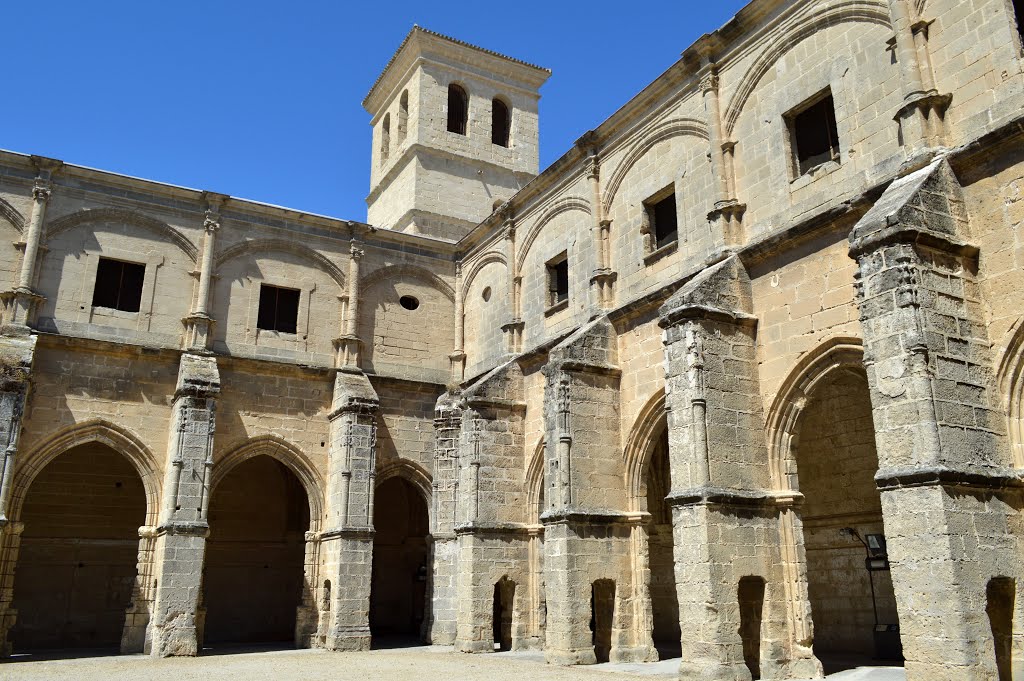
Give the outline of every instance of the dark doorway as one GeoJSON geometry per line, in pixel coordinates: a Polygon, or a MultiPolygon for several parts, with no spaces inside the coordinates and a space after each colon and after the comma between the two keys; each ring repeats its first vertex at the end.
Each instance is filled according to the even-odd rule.
{"type": "Polygon", "coordinates": [[[1012,656],[1013,618],[1015,602],[1015,579],[1000,577],[989,581],[986,591],[986,610],[990,623],[993,640],[998,681],[1012,681],[1013,654],[1012,656]]]}
{"type": "Polygon", "coordinates": [[[371,587],[370,627],[377,646],[381,637],[399,640],[418,642],[422,639],[426,595],[428,511],[422,495],[411,483],[401,477],[392,477],[380,484],[375,492],[373,557],[371,587]]]}
{"type": "Polygon", "coordinates": [[[762,624],[765,593],[765,579],[758,577],[745,577],[740,580],[738,588],[738,601],[740,613],[740,632],[743,644],[744,659],[754,681],[761,679],[760,655],[761,651],[761,628],[762,624]]]}
{"type": "Polygon", "coordinates": [[[294,645],[297,608],[300,604],[304,578],[305,535],[310,525],[308,497],[299,480],[286,465],[269,456],[261,455],[237,465],[217,486],[212,495],[209,517],[210,535],[207,544],[203,586],[203,601],[206,611],[203,641],[208,644],[257,644],[270,643],[294,645]]]}
{"type": "Polygon", "coordinates": [[[591,621],[592,639],[597,663],[609,662],[611,649],[615,599],[615,582],[607,579],[602,579],[594,582],[592,586],[591,603],[591,621]]]}
{"type": "Polygon", "coordinates": [[[503,651],[512,650],[512,630],[516,584],[504,576],[500,581],[494,585],[492,622],[494,646],[496,650],[503,651]]]}
{"type": "Polygon", "coordinates": [[[13,604],[19,615],[9,635],[15,651],[68,648],[86,648],[118,652],[136,577],[139,546],[138,528],[146,522],[147,501],[142,481],[132,464],[122,455],[100,442],[80,445],[57,457],[38,474],[30,488],[20,517],[25,524],[16,569],[13,604]]]}
{"type": "Polygon", "coordinates": [[[648,528],[650,592],[653,620],[652,638],[661,659],[678,658],[681,654],[681,638],[674,566],[674,547],[671,511],[665,500],[671,488],[668,449],[668,430],[663,426],[650,457],[646,476],[647,509],[651,517],[648,528]]]}

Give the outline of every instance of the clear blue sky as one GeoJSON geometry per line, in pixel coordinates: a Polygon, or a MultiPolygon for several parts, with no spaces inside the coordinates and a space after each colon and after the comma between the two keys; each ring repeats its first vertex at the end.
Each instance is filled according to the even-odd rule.
{"type": "Polygon", "coordinates": [[[720,26],[746,3],[742,0],[613,3],[518,0],[514,2],[387,2],[227,0],[57,0],[41,4],[11,0],[4,6],[5,102],[0,108],[0,148],[55,157],[72,163],[348,219],[365,220],[369,175],[370,126],[360,102],[413,23],[552,69],[553,75],[542,90],[540,116],[542,169],[563,154],[580,134],[597,125],[673,63],[695,38],[720,26]]]}

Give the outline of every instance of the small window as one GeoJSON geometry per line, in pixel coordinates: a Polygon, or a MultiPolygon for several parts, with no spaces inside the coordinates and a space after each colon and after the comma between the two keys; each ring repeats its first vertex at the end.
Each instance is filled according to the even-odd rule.
{"type": "Polygon", "coordinates": [[[464,89],[455,84],[450,84],[448,90],[448,106],[447,129],[448,131],[462,135],[466,135],[468,112],[468,97],[464,89]]]}
{"type": "Polygon", "coordinates": [[[146,265],[105,258],[100,258],[98,264],[92,304],[95,307],[103,307],[128,312],[139,312],[146,265]]]}
{"type": "Polygon", "coordinates": [[[652,250],[657,250],[677,241],[678,235],[676,200],[675,192],[656,201],[645,204],[647,214],[652,250]]]}
{"type": "Polygon", "coordinates": [[[507,105],[499,99],[495,98],[492,102],[492,143],[504,147],[509,147],[511,116],[510,111],[507,105]]]}
{"type": "Polygon", "coordinates": [[[568,300],[569,292],[569,273],[567,256],[566,252],[564,252],[547,263],[548,292],[549,291],[548,305],[553,306],[568,300]]]}
{"type": "Polygon", "coordinates": [[[382,163],[388,160],[390,149],[390,114],[386,114],[383,120],[381,132],[381,159],[382,163]]]}
{"type": "Polygon", "coordinates": [[[409,95],[407,90],[404,90],[401,95],[399,105],[399,109],[397,125],[397,144],[401,145],[404,141],[407,135],[408,127],[409,103],[409,95]]]}
{"type": "Polygon", "coordinates": [[[399,302],[402,307],[407,310],[412,311],[416,310],[420,306],[420,302],[416,297],[408,295],[400,296],[399,302]]]}
{"type": "Polygon", "coordinates": [[[261,284],[257,325],[258,329],[271,330],[285,333],[296,334],[297,326],[300,290],[261,284]]]}
{"type": "Polygon", "coordinates": [[[840,162],[840,149],[833,96],[826,91],[825,95],[802,107],[787,117],[790,132],[796,175],[801,176],[818,166],[829,161],[840,162]]]}

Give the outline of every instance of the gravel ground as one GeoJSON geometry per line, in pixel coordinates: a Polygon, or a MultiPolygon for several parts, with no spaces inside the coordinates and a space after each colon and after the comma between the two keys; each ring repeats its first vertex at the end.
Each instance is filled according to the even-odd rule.
{"type": "MultiPolygon", "coordinates": [[[[320,650],[259,650],[226,654],[207,654],[196,659],[186,658],[155,659],[140,655],[41,660],[26,656],[16,656],[0,664],[0,678],[4,681],[109,681],[132,680],[159,681],[257,681],[262,680],[285,681],[469,681],[636,681],[642,679],[675,679],[679,661],[674,660],[648,665],[601,665],[568,668],[546,665],[540,653],[505,653],[490,655],[462,655],[447,647],[436,646],[372,651],[364,653],[331,653],[320,650]]],[[[830,677],[836,681],[905,681],[901,669],[849,670],[830,677]]]]}

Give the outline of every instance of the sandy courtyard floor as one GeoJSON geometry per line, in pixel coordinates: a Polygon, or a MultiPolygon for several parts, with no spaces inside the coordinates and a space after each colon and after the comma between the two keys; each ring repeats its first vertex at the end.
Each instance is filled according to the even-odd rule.
{"type": "MultiPolygon", "coordinates": [[[[0,664],[0,678],[4,681],[112,681],[129,680],[162,681],[259,681],[502,681],[620,681],[644,679],[676,679],[678,660],[642,665],[601,665],[567,668],[546,665],[539,653],[504,653],[492,655],[461,655],[449,647],[433,646],[354,653],[331,653],[319,650],[259,650],[226,654],[207,654],[198,658],[155,659],[145,656],[117,656],[43,660],[25,656],[16,656],[0,664]]],[[[903,670],[879,668],[847,671],[828,677],[837,681],[904,681],[903,670]]]]}

